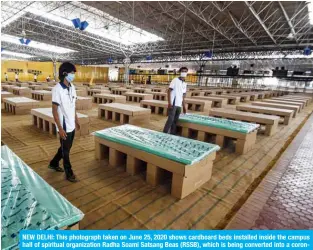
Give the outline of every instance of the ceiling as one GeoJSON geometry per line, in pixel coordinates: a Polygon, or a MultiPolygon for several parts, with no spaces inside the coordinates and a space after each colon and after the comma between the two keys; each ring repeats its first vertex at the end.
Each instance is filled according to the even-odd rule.
{"type": "Polygon", "coordinates": [[[24,29],[27,39],[72,50],[75,52],[62,53],[54,52],[6,41],[1,41],[1,47],[10,51],[29,54],[33,56],[32,60],[48,61],[55,60],[61,61],[68,60],[81,64],[104,64],[108,62],[108,58],[112,58],[114,63],[125,63],[125,57],[130,57],[131,62],[141,63],[156,62],[203,61],[214,60],[218,61],[233,60],[270,60],[276,56],[280,60],[292,60],[297,63],[297,56],[302,57],[298,62],[306,64],[313,58],[303,56],[303,49],[307,46],[313,46],[313,27],[310,23],[307,3],[303,1],[169,1],[88,1],[84,2],[56,1],[41,2],[25,1],[21,2],[9,1],[1,1],[1,20],[2,34],[20,37],[24,29]],[[78,17],[91,23],[84,32],[67,24],[70,20],[78,17]],[[206,58],[203,53],[213,51],[213,59],[206,58]],[[142,43],[147,36],[158,38],[153,41],[142,43]],[[61,17],[68,22],[60,22],[54,17],[61,17]],[[152,60],[145,59],[151,54],[152,60]]]}

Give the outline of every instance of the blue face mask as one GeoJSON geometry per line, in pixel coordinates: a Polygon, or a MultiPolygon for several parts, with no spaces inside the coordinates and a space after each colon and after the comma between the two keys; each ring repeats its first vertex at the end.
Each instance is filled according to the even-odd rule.
{"type": "Polygon", "coordinates": [[[74,81],[75,75],[76,74],[70,73],[65,77],[67,81],[71,83],[72,82],[74,81]]]}

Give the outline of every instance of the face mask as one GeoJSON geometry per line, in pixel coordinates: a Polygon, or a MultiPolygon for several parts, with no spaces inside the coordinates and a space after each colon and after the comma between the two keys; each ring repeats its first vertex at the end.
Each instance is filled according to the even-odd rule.
{"type": "Polygon", "coordinates": [[[180,76],[185,78],[187,76],[187,72],[181,72],[180,76]]]}
{"type": "Polygon", "coordinates": [[[70,73],[65,77],[67,81],[71,83],[72,82],[74,81],[75,75],[75,74],[70,73]]]}

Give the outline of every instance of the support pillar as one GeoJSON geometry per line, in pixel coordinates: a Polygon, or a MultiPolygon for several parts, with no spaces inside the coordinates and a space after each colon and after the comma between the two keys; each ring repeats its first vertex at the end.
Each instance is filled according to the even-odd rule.
{"type": "Polygon", "coordinates": [[[53,69],[54,79],[56,83],[58,81],[57,66],[56,62],[57,61],[53,60],[53,69]]]}
{"type": "Polygon", "coordinates": [[[125,80],[124,78],[125,82],[125,85],[128,85],[129,83],[129,67],[131,63],[130,57],[126,57],[124,60],[125,72],[125,80]]]}

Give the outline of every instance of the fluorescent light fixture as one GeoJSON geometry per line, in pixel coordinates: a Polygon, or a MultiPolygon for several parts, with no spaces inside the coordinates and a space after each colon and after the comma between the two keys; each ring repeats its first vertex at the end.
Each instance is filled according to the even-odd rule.
{"type": "Polygon", "coordinates": [[[6,51],[1,52],[1,55],[5,55],[17,57],[24,58],[29,58],[33,57],[32,55],[21,53],[13,52],[5,50],[6,51]]]}
{"type": "Polygon", "coordinates": [[[308,10],[309,16],[309,21],[312,26],[313,24],[313,0],[309,0],[311,1],[307,1],[308,10]]]}
{"type": "MultiPolygon", "coordinates": [[[[56,46],[44,43],[38,42],[31,40],[31,42],[26,46],[30,47],[56,53],[63,54],[65,53],[76,52],[76,51],[69,49],[56,46]]],[[[6,42],[12,43],[20,45],[21,44],[19,40],[20,39],[19,37],[3,34],[2,33],[1,40],[1,41],[6,42]]]]}

